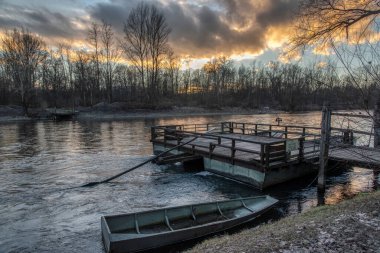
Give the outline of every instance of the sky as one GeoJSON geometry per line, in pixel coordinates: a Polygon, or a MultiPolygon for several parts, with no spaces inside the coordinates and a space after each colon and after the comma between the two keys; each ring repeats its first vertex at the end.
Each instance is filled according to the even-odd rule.
{"type": "MultiPolygon", "coordinates": [[[[292,30],[291,23],[297,7],[298,0],[146,0],[145,2],[155,4],[165,15],[171,31],[169,42],[175,53],[182,59],[190,59],[192,65],[199,65],[214,57],[224,55],[244,64],[253,60],[264,61],[276,60],[283,46],[292,30]]],[[[123,23],[127,18],[129,11],[138,4],[141,0],[0,0],[0,28],[7,29],[18,27],[24,27],[41,36],[51,45],[67,42],[76,47],[84,46],[88,28],[92,22],[100,22],[104,20],[112,25],[117,35],[122,36],[123,32],[123,23]]]]}

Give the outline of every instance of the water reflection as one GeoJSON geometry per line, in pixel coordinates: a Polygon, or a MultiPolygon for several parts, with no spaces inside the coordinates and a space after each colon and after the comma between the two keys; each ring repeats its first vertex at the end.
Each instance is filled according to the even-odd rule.
{"type": "MultiPolygon", "coordinates": [[[[12,123],[0,126],[0,216],[0,230],[8,233],[0,232],[0,252],[14,251],[19,252],[37,251],[42,252],[54,249],[58,252],[103,252],[99,230],[99,219],[101,215],[139,211],[147,209],[232,198],[269,194],[281,200],[277,214],[287,215],[305,211],[318,204],[315,175],[286,184],[275,186],[263,192],[259,192],[251,187],[205,172],[186,172],[179,166],[160,166],[149,164],[110,183],[87,189],[79,189],[62,192],[58,190],[105,178],[143,161],[153,153],[150,142],[150,126],[168,124],[186,124],[227,121],[262,122],[275,123],[275,118],[281,116],[284,124],[298,124],[319,125],[320,113],[297,114],[199,117],[121,121],[12,123]]],[[[324,201],[329,205],[360,192],[372,190],[378,186],[378,172],[357,167],[337,171],[328,177],[324,201]]]]}
{"type": "Polygon", "coordinates": [[[21,147],[19,148],[17,153],[21,156],[33,156],[38,155],[40,145],[38,145],[38,132],[36,124],[20,123],[22,124],[17,125],[17,138],[18,136],[17,142],[21,144],[21,147]]]}
{"type": "Polygon", "coordinates": [[[79,131],[79,140],[80,148],[88,150],[96,150],[100,148],[102,143],[102,139],[101,124],[103,123],[96,121],[92,122],[85,122],[81,124],[77,124],[79,125],[78,133],[79,131]]]}
{"type": "Polygon", "coordinates": [[[364,168],[356,167],[352,167],[348,172],[346,171],[339,174],[334,177],[329,177],[330,183],[330,187],[326,190],[325,203],[328,204],[335,204],[341,201],[341,200],[351,198],[360,192],[366,192],[370,191],[374,189],[373,182],[375,178],[372,170],[364,168]],[[336,184],[331,184],[331,181],[335,183],[336,184]]]}

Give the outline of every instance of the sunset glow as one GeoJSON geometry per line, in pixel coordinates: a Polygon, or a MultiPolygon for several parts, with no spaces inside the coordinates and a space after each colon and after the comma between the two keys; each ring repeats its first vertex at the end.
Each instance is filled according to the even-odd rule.
{"type": "MultiPolygon", "coordinates": [[[[165,0],[158,1],[148,0],[163,11],[172,30],[169,40],[170,45],[175,53],[187,67],[198,68],[211,59],[220,56],[225,56],[237,61],[258,60],[264,62],[270,61],[265,55],[266,51],[276,54],[277,60],[284,61],[285,58],[276,52],[283,49],[294,30],[294,12],[297,6],[297,1],[250,0],[238,1],[194,0],[183,1],[165,0]]],[[[87,32],[92,22],[99,22],[103,20],[111,24],[115,30],[115,34],[120,40],[123,36],[123,25],[131,9],[137,5],[139,1],[103,1],[99,0],[87,1],[72,1],[72,4],[68,5],[58,1],[15,1],[5,0],[1,2],[0,17],[0,24],[3,29],[11,29],[15,27],[24,27],[44,38],[48,45],[55,46],[59,44],[66,44],[75,49],[81,49],[92,50],[86,39],[87,32]]],[[[360,40],[364,43],[369,42],[353,32],[368,23],[366,18],[350,29],[350,42],[360,40]]],[[[331,55],[331,50],[325,45],[321,45],[313,49],[313,53],[319,55],[331,55]]],[[[371,38],[372,42],[379,39],[378,33],[368,29],[366,38],[371,38]]],[[[337,34],[337,41],[346,42],[346,34],[344,30],[337,34]]],[[[298,55],[287,57],[287,59],[299,59],[298,55]]],[[[320,24],[314,23],[311,27],[318,28],[320,24]]]]}
{"type": "MultiPolygon", "coordinates": [[[[295,1],[273,1],[269,0],[233,1],[197,0],[191,1],[160,0],[162,1],[150,1],[163,11],[172,30],[170,35],[169,42],[175,54],[185,61],[191,60],[190,65],[195,68],[206,62],[211,58],[223,55],[237,61],[258,58],[266,51],[282,47],[286,40],[288,32],[284,27],[292,21],[291,13],[296,6],[295,1]],[[277,15],[281,12],[281,16],[277,15]]],[[[100,22],[104,20],[110,23],[116,31],[115,34],[121,39],[123,35],[123,25],[131,9],[136,6],[139,1],[72,1],[69,6],[63,2],[55,1],[14,1],[6,0],[1,2],[0,17],[0,24],[3,29],[11,29],[15,27],[24,27],[34,33],[41,35],[49,45],[68,44],[77,49],[90,48],[86,40],[87,31],[92,22],[100,22]]]]}

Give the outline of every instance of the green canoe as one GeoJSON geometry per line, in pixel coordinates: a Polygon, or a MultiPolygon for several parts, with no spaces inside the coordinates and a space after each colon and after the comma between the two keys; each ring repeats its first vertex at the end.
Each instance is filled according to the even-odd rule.
{"type": "Polygon", "coordinates": [[[102,236],[105,248],[107,252],[117,253],[126,252],[136,252],[160,247],[177,243],[183,241],[190,240],[226,230],[252,220],[275,205],[279,201],[269,196],[252,197],[214,202],[172,207],[141,212],[101,217],[101,222],[102,236]]]}

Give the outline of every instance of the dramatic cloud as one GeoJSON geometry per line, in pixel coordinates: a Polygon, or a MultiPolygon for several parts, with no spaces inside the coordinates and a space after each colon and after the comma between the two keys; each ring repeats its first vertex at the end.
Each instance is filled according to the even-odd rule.
{"type": "Polygon", "coordinates": [[[0,10],[0,27],[7,29],[10,29],[20,27],[27,29],[42,36],[49,42],[61,42],[64,40],[73,40],[82,39],[82,36],[88,26],[89,21],[83,17],[83,11],[70,10],[69,14],[65,13],[61,9],[51,8],[53,6],[45,5],[40,6],[32,5],[28,0],[24,5],[4,1],[0,3],[2,8],[0,10]]]}
{"type": "MultiPolygon", "coordinates": [[[[283,0],[231,0],[213,1],[151,1],[164,12],[168,22],[172,28],[172,32],[170,40],[172,46],[177,54],[184,55],[188,55],[192,57],[206,57],[223,54],[225,55],[240,54],[256,54],[261,52],[268,47],[268,36],[273,40],[278,39],[282,41],[286,34],[284,28],[292,19],[292,14],[297,5],[297,1],[283,0]],[[282,38],[279,31],[283,31],[282,38]]],[[[138,1],[116,1],[105,3],[99,3],[94,5],[89,8],[89,12],[91,16],[99,20],[106,20],[112,24],[122,33],[122,23],[126,18],[130,9],[134,7],[138,1]]]]}
{"type": "MultiPolygon", "coordinates": [[[[259,54],[268,48],[280,46],[285,40],[289,31],[287,27],[292,20],[294,11],[297,5],[298,0],[203,0],[185,1],[165,0],[157,1],[149,0],[145,2],[154,4],[163,11],[172,30],[170,38],[170,43],[176,53],[183,57],[204,58],[223,54],[227,56],[236,55],[259,54]]],[[[67,4],[61,4],[57,1],[32,1],[22,1],[0,0],[1,7],[0,14],[0,26],[7,28],[18,26],[23,26],[48,38],[53,42],[60,38],[67,38],[75,40],[84,40],[86,35],[86,29],[92,21],[98,22],[102,20],[112,24],[120,38],[123,33],[123,24],[127,17],[130,10],[142,1],[134,0],[124,1],[120,0],[100,1],[71,1],[70,9],[67,4]]]]}

